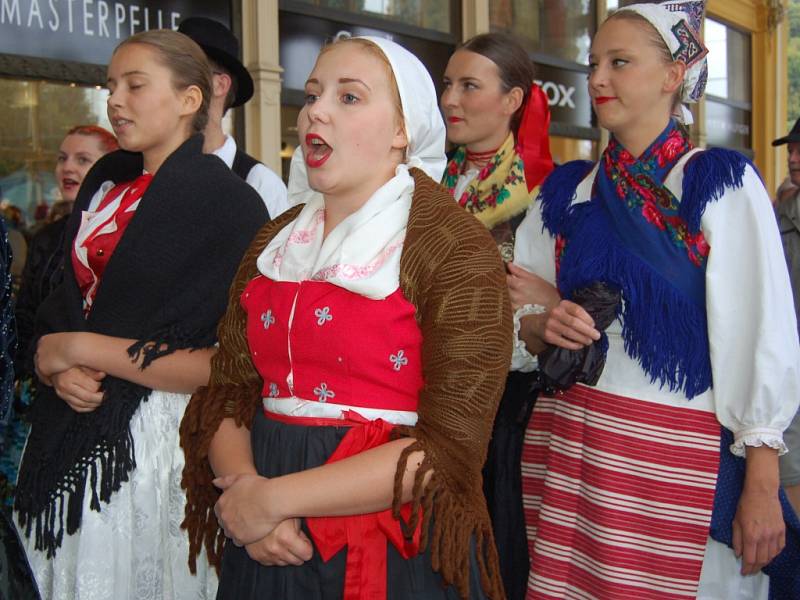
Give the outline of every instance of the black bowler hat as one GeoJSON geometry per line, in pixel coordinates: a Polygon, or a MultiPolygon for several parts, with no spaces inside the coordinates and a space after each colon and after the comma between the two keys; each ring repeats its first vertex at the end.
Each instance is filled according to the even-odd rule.
{"type": "Polygon", "coordinates": [[[236,80],[237,84],[236,95],[231,107],[240,106],[248,101],[253,95],[254,87],[252,77],[238,58],[239,52],[239,43],[237,39],[229,29],[217,21],[203,17],[191,17],[183,20],[178,27],[178,31],[188,36],[201,47],[208,57],[228,70],[236,80]]]}
{"type": "Polygon", "coordinates": [[[787,136],[774,140],[772,143],[773,146],[777,146],[789,143],[796,142],[800,142],[800,118],[795,123],[790,132],[787,136]]]}

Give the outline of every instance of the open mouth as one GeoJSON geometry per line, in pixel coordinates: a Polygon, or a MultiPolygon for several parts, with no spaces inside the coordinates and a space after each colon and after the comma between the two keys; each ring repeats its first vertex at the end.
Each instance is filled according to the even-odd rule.
{"type": "Polygon", "coordinates": [[[76,180],[69,178],[63,178],[62,181],[62,186],[64,190],[72,191],[76,189],[80,186],[80,182],[76,180]]]}
{"type": "Polygon", "coordinates": [[[333,148],[326,142],[326,140],[317,134],[309,133],[305,139],[305,158],[307,166],[314,168],[320,167],[326,162],[333,152],[333,148]]]}
{"type": "Polygon", "coordinates": [[[116,133],[123,131],[130,125],[132,125],[132,121],[120,117],[116,117],[111,119],[111,123],[112,127],[116,133]]]}

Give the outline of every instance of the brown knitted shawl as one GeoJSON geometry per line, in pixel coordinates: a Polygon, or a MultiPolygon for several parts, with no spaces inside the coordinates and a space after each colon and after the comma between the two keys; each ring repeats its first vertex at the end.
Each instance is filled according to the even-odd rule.
{"type": "MultiPolygon", "coordinates": [[[[399,518],[402,477],[409,454],[422,449],[425,458],[416,475],[412,504],[423,507],[422,549],[430,544],[433,568],[466,599],[469,595],[470,541],[474,536],[483,591],[493,600],[504,598],[492,530],[483,495],[481,473],[496,411],[504,386],[511,356],[512,322],[504,269],[492,238],[481,223],[458,206],[444,189],[418,169],[412,169],[415,188],[400,265],[400,285],[405,296],[417,307],[416,317],[423,335],[422,365],[425,384],[420,394],[417,426],[395,428],[396,436],[416,439],[401,455],[396,471],[393,513],[399,518]],[[432,478],[423,490],[422,483],[424,475],[433,469],[432,478]]],[[[213,475],[208,462],[208,446],[221,421],[227,417],[249,427],[261,403],[262,380],[252,364],[246,337],[246,314],[238,301],[247,283],[258,274],[256,260],[270,239],[298,215],[298,206],[266,225],[257,235],[243,259],[230,291],[228,310],[218,329],[219,351],[213,359],[210,384],[193,395],[181,425],[181,444],[187,457],[182,483],[187,492],[186,527],[190,538],[190,566],[194,572],[197,557],[204,543],[210,562],[218,567],[225,539],[212,511],[219,494],[211,483],[213,475]]],[[[416,521],[403,524],[407,536],[414,530],[416,521]]]]}

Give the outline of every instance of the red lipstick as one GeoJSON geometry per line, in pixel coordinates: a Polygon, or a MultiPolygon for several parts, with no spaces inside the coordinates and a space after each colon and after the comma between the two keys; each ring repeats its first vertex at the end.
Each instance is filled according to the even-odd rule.
{"type": "Polygon", "coordinates": [[[451,116],[452,117],[448,117],[447,121],[452,124],[459,123],[464,121],[464,119],[462,118],[451,116]]]}
{"type": "Polygon", "coordinates": [[[598,105],[604,104],[610,101],[618,99],[615,97],[597,96],[594,100],[595,104],[598,105]]]}
{"type": "Polygon", "coordinates": [[[305,160],[308,167],[313,168],[321,167],[328,159],[331,155],[333,150],[331,146],[320,135],[313,133],[308,133],[305,137],[305,160]]]}

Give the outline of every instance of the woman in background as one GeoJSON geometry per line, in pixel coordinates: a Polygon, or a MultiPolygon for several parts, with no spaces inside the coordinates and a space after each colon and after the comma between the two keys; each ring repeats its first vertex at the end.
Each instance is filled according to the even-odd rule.
{"type": "MultiPolygon", "coordinates": [[[[510,297],[517,317],[527,313],[521,301],[526,290],[543,288],[537,278],[515,266],[513,252],[516,229],[538,193],[539,186],[552,169],[548,133],[550,118],[547,97],[533,81],[535,74],[533,64],[523,47],[507,34],[489,33],[475,36],[463,44],[450,58],[445,73],[441,107],[446,120],[448,140],[456,146],[444,174],[443,183],[461,206],[471,213],[489,229],[507,266],[510,297]]],[[[536,396],[534,372],[509,372],[495,423],[484,473],[484,485],[507,595],[511,600],[524,598],[529,567],[521,493],[520,460],[524,433],[536,396]]]]}
{"type": "Polygon", "coordinates": [[[32,385],[35,380],[33,369],[33,354],[35,349],[32,345],[36,312],[43,301],[61,281],[63,276],[64,231],[81,183],[89,170],[99,158],[119,147],[113,134],[96,125],[79,125],[68,131],[59,148],[55,170],[55,175],[60,197],[51,208],[46,224],[37,231],[30,240],[14,309],[17,327],[17,345],[14,355],[15,376],[18,386],[4,451],[0,460],[0,491],[6,504],[11,505],[19,462],[29,427],[26,415],[32,395],[32,385]]]}

